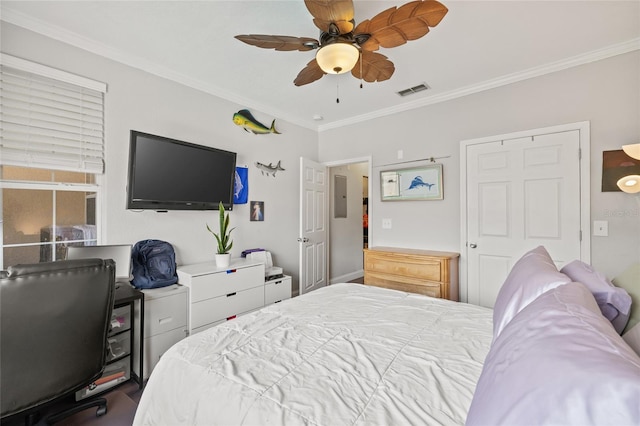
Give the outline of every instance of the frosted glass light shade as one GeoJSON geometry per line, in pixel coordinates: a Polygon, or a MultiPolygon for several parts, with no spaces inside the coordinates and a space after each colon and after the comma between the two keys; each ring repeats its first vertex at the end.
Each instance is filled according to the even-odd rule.
{"type": "Polygon", "coordinates": [[[618,180],[617,185],[621,190],[627,193],[636,193],[640,192],[640,175],[628,175],[618,180]]]}
{"type": "Polygon", "coordinates": [[[316,55],[316,60],[321,69],[326,73],[331,74],[341,74],[352,70],[358,60],[359,55],[359,51],[353,44],[343,43],[334,43],[325,46],[319,49],[316,55]]]}
{"type": "Polygon", "coordinates": [[[640,143],[636,143],[638,144],[634,144],[624,145],[622,147],[624,152],[629,156],[635,159],[640,160],[640,143]]]}

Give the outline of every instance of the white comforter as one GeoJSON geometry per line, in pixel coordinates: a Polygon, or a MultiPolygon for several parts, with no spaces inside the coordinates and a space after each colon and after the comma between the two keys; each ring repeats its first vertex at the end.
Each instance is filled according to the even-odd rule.
{"type": "Polygon", "coordinates": [[[166,352],[152,374],[142,396],[134,422],[138,425],[245,425],[288,424],[334,425],[373,424],[388,425],[463,424],[492,339],[492,310],[482,307],[356,284],[337,284],[273,305],[184,339],[166,352]]]}

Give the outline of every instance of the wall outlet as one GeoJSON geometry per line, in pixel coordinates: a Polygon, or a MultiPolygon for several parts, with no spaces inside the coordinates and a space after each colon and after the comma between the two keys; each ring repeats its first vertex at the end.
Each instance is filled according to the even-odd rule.
{"type": "Polygon", "coordinates": [[[392,219],[388,218],[384,218],[383,220],[382,218],[382,228],[385,229],[391,229],[392,227],[392,219]]]}
{"type": "Polygon", "coordinates": [[[401,160],[402,158],[403,160],[403,150],[398,150],[397,153],[397,159],[401,160]]]}
{"type": "Polygon", "coordinates": [[[593,224],[593,235],[596,236],[608,236],[608,221],[594,221],[593,224]]]}

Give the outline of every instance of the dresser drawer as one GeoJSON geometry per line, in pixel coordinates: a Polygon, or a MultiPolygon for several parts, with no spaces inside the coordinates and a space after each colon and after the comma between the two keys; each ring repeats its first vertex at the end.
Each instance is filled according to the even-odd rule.
{"type": "Polygon", "coordinates": [[[190,328],[193,329],[199,327],[238,315],[250,310],[259,308],[264,306],[264,288],[262,284],[260,286],[241,291],[232,291],[225,295],[193,303],[191,306],[191,321],[190,328]]]}
{"type": "Polygon", "coordinates": [[[231,293],[238,292],[254,287],[258,285],[262,288],[264,281],[264,269],[260,267],[248,267],[244,268],[238,268],[212,274],[193,276],[190,286],[192,304],[208,299],[226,295],[231,293]]]}
{"type": "Polygon", "coordinates": [[[265,305],[267,305],[291,298],[291,276],[284,276],[284,277],[272,280],[265,283],[265,305]]]}
{"type": "Polygon", "coordinates": [[[165,333],[151,337],[145,337],[144,354],[144,379],[148,378],[163,354],[173,345],[186,337],[186,324],[185,327],[181,327],[165,333]]]}
{"type": "Polygon", "coordinates": [[[145,329],[144,333],[145,338],[157,335],[178,328],[186,329],[187,321],[188,292],[182,291],[165,297],[150,299],[145,301],[145,319],[144,323],[145,329]]]}
{"type": "Polygon", "coordinates": [[[369,285],[398,290],[408,292],[426,295],[431,297],[442,298],[446,296],[443,292],[443,285],[440,283],[429,282],[413,279],[409,277],[401,277],[390,275],[380,274],[373,272],[365,272],[365,281],[367,285],[369,285]]]}
{"type": "Polygon", "coordinates": [[[380,255],[375,253],[367,253],[365,260],[365,270],[373,272],[412,277],[419,279],[434,281],[442,281],[442,265],[441,261],[436,259],[430,260],[423,257],[403,255],[401,256],[395,256],[391,254],[380,255]]]}

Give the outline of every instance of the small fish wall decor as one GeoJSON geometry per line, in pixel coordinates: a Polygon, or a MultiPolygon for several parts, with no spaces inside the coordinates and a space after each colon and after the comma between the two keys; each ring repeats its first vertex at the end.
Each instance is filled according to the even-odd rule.
{"type": "Polygon", "coordinates": [[[277,164],[275,166],[271,163],[268,164],[268,165],[258,162],[255,163],[255,166],[261,171],[262,175],[271,175],[274,177],[276,176],[276,172],[280,171],[284,171],[285,169],[281,167],[281,161],[279,160],[277,164]]]}
{"type": "Polygon", "coordinates": [[[267,134],[269,133],[280,134],[275,127],[275,118],[272,122],[271,127],[267,127],[255,119],[249,110],[245,109],[239,111],[233,115],[233,122],[237,125],[243,128],[245,131],[254,133],[255,134],[267,134]]]}
{"type": "Polygon", "coordinates": [[[424,182],[421,176],[416,176],[411,182],[409,188],[406,189],[409,190],[416,188],[422,187],[426,187],[429,192],[431,189],[435,184],[436,183],[432,183],[424,182]]]}

